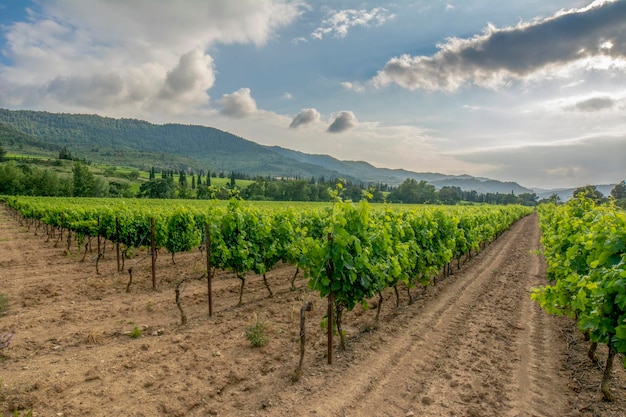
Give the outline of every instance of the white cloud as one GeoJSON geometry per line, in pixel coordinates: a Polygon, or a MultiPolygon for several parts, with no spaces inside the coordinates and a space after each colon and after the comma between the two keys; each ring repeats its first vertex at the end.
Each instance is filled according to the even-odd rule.
{"type": "Polygon", "coordinates": [[[218,101],[221,106],[220,113],[229,117],[240,118],[251,116],[259,112],[255,101],[251,95],[251,90],[248,88],[242,88],[231,94],[224,94],[220,100],[218,101]]]}
{"type": "Polygon", "coordinates": [[[404,55],[390,59],[372,80],[375,86],[381,87],[393,83],[410,90],[420,89],[454,91],[468,84],[489,88],[497,88],[503,86],[512,79],[522,79],[542,70],[552,72],[557,68],[581,61],[587,60],[587,65],[594,66],[597,58],[607,58],[611,61],[626,61],[626,1],[596,3],[593,7],[576,10],[563,11],[550,18],[503,29],[498,29],[490,25],[484,33],[469,39],[450,38],[438,46],[439,50],[434,56],[416,56],[404,55]]]}
{"type": "Polygon", "coordinates": [[[242,43],[264,44],[281,28],[292,23],[302,12],[304,5],[301,1],[274,0],[200,1],[190,0],[166,1],[136,0],[124,2],[97,0],[75,2],[49,0],[37,3],[38,9],[29,10],[29,19],[2,27],[6,41],[3,53],[11,63],[0,66],[0,106],[52,106],[61,110],[88,110],[108,114],[141,109],[145,112],[157,110],[167,114],[177,114],[187,111],[191,112],[210,102],[207,92],[215,83],[214,61],[206,50],[217,44],[242,43]]]}
{"type": "Polygon", "coordinates": [[[338,133],[346,131],[355,127],[358,125],[358,121],[356,117],[353,112],[349,111],[340,111],[334,119],[327,129],[327,132],[332,133],[338,133]]]}
{"type": "Polygon", "coordinates": [[[342,82],[341,85],[344,89],[357,92],[364,92],[365,90],[364,86],[360,83],[354,82],[342,82]]]}
{"type": "Polygon", "coordinates": [[[364,27],[379,26],[383,24],[387,21],[394,18],[396,16],[383,7],[377,7],[370,10],[360,9],[328,10],[328,17],[322,21],[321,26],[312,33],[311,37],[315,39],[321,39],[325,36],[331,35],[335,37],[342,38],[346,36],[351,28],[358,26],[364,27]]]}

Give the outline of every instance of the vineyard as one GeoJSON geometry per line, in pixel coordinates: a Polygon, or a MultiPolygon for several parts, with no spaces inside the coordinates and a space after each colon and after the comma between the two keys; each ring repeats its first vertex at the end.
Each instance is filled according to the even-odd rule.
{"type": "MultiPolygon", "coordinates": [[[[153,289],[157,286],[155,261],[160,248],[166,248],[174,264],[176,254],[198,248],[206,250],[206,272],[210,288],[213,269],[229,270],[242,282],[238,305],[242,304],[246,275],[251,272],[261,275],[271,298],[272,293],[265,274],[280,263],[292,264],[309,276],[308,286],[329,299],[328,320],[336,324],[340,337],[342,312],[353,308],[385,290],[403,284],[409,290],[417,285],[428,286],[443,268],[449,271],[453,257],[460,267],[461,259],[497,237],[515,221],[531,212],[530,208],[519,206],[448,208],[421,207],[405,210],[385,207],[375,210],[366,202],[356,203],[338,201],[330,206],[300,210],[273,205],[264,209],[232,199],[226,207],[215,202],[174,206],[168,201],[149,202],[102,199],[77,199],[9,197],[3,202],[39,233],[44,233],[48,238],[63,242],[70,251],[73,239],[79,249],[84,245],[86,255],[94,237],[98,242],[97,259],[101,258],[107,240],[115,244],[119,272],[130,250],[150,246],[153,289]]],[[[332,347],[333,326],[329,326],[329,349],[332,347]]],[[[131,289],[132,273],[131,269],[127,290],[131,289]]],[[[184,325],[187,318],[179,304],[184,325]]],[[[210,311],[212,296],[210,292],[207,297],[210,311]]],[[[341,337],[341,346],[345,349],[345,339],[341,337]]],[[[327,359],[332,363],[332,351],[327,359]]]]}
{"type": "MultiPolygon", "coordinates": [[[[0,332],[14,334],[9,347],[1,351],[12,377],[3,376],[0,411],[34,409],[40,415],[312,415],[363,415],[381,403],[387,407],[374,415],[404,415],[415,410],[416,415],[506,415],[514,409],[560,417],[575,400],[544,402],[542,396],[562,388],[555,378],[562,376],[553,348],[554,321],[536,308],[528,295],[528,288],[542,284],[539,257],[530,252],[534,234],[518,234],[534,221],[529,209],[519,206],[391,206],[337,201],[333,204],[251,204],[241,201],[219,202],[3,197],[7,211],[0,220],[1,277],[9,301],[0,332]],[[526,377],[543,384],[535,393],[528,384],[517,393],[510,391],[511,377],[523,383],[526,377]],[[507,351],[518,348],[521,358],[512,362],[507,351]],[[553,369],[551,375],[532,375],[536,370],[553,369]],[[529,273],[520,276],[520,265],[525,265],[529,273]]],[[[622,372],[612,383],[612,390],[626,388],[622,372]]]]}

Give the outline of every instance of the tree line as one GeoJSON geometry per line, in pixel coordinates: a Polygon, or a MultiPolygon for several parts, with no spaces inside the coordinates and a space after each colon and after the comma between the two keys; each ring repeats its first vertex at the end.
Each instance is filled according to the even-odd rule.
{"type": "MultiPolygon", "coordinates": [[[[89,162],[75,157],[64,147],[59,154],[58,161],[67,160],[73,163],[71,175],[65,176],[48,169],[39,168],[35,165],[5,160],[6,151],[0,145],[0,194],[11,195],[146,198],[228,199],[235,196],[248,200],[265,201],[301,201],[326,202],[334,200],[329,190],[339,190],[340,197],[345,200],[359,201],[364,198],[374,202],[385,202],[409,204],[440,204],[453,205],[463,203],[481,203],[502,205],[515,204],[534,206],[543,202],[559,203],[559,197],[555,194],[541,201],[535,193],[479,193],[475,190],[467,191],[455,186],[445,186],[437,190],[434,185],[413,179],[407,179],[396,187],[383,183],[363,184],[337,178],[313,177],[309,179],[295,178],[253,177],[241,171],[221,172],[206,170],[157,170],[153,167],[149,172],[149,180],[141,184],[138,192],[133,192],[129,183],[125,181],[107,181],[100,176],[94,175],[88,168],[89,162]],[[225,186],[214,185],[211,178],[229,178],[225,186]],[[237,180],[248,180],[247,186],[240,186],[237,180]]],[[[578,187],[574,192],[573,197],[582,192],[589,198],[599,203],[611,197],[619,206],[626,207],[626,186],[622,180],[611,192],[611,196],[606,198],[595,186],[578,187]]],[[[137,180],[140,172],[134,171],[127,175],[127,179],[137,180]]]]}

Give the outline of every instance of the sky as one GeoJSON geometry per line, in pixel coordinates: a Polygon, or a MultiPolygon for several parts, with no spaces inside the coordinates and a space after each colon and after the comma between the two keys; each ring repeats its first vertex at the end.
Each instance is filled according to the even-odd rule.
{"type": "Polygon", "coordinates": [[[276,145],[303,152],[329,155],[342,160],[362,160],[379,167],[486,177],[538,188],[576,187],[591,184],[612,184],[626,179],[626,0],[613,1],[543,0],[413,0],[318,0],[0,0],[0,108],[91,114],[146,120],[155,123],[181,123],[215,127],[264,145],[276,145]]]}

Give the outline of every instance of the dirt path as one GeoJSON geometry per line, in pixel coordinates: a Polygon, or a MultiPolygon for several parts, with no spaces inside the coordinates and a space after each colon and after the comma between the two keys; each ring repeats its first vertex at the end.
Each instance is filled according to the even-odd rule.
{"type": "Polygon", "coordinates": [[[619,400],[613,404],[598,402],[597,387],[602,370],[589,366],[584,356],[585,345],[568,320],[548,316],[529,299],[528,288],[544,283],[545,265],[532,251],[539,248],[539,232],[535,215],[525,218],[450,277],[429,288],[413,292],[416,302],[408,306],[406,292],[401,290],[401,305],[396,308],[393,290],[385,293],[380,326],[372,330],[374,311],[358,308],[344,317],[350,343],[347,352],[338,352],[333,366],[325,364],[325,336],[319,324],[325,312],[325,301],[307,290],[304,278],[297,280],[298,291],[288,290],[294,267],[281,266],[267,276],[276,296],[270,300],[260,277],[249,275],[242,307],[236,307],[240,281],[227,272],[218,273],[215,284],[216,315],[207,318],[206,281],[193,281],[183,287],[183,304],[190,323],[182,327],[174,301],[174,286],[181,278],[202,275],[202,257],[199,253],[179,254],[175,266],[167,255],[158,258],[159,290],[151,290],[149,266],[140,253],[134,260],[134,282],[131,293],[124,292],[129,274],[116,272],[116,261],[108,249],[96,275],[93,253],[81,264],[82,250],[74,246],[69,254],[42,235],[36,236],[0,210],[0,291],[9,302],[7,314],[0,316],[0,333],[10,331],[16,336],[0,358],[0,411],[33,410],[36,416],[367,416],[496,416],[510,417],[551,416],[626,417],[626,376],[617,365],[613,387],[619,400]],[[303,377],[295,384],[291,378],[299,358],[299,309],[308,300],[315,306],[307,316],[308,338],[303,377]],[[258,321],[264,324],[268,345],[251,349],[244,330],[258,321]],[[128,335],[137,327],[142,335],[136,339],[128,335]]]}
{"type": "Polygon", "coordinates": [[[389,340],[379,352],[373,353],[359,372],[336,381],[331,377],[328,385],[305,400],[306,404],[285,405],[284,415],[295,415],[302,406],[312,415],[354,415],[400,416],[410,412],[420,416],[460,415],[479,416],[566,416],[567,404],[560,393],[567,391],[566,382],[558,373],[562,358],[558,345],[552,320],[536,318],[544,316],[528,298],[528,288],[541,282],[542,267],[538,257],[529,251],[538,248],[538,229],[534,227],[535,217],[529,217],[514,225],[512,230],[473,261],[471,267],[456,275],[446,288],[423,301],[421,306],[402,319],[396,318],[385,331],[389,340]]]}

